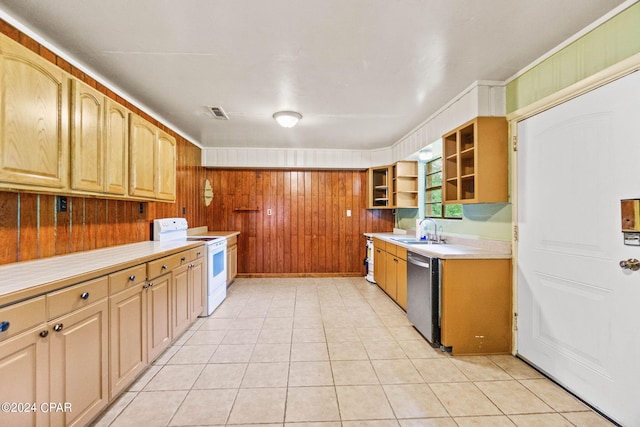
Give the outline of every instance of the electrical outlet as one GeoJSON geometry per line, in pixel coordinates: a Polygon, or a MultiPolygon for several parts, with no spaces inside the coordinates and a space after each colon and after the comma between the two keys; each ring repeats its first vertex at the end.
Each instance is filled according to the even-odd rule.
{"type": "Polygon", "coordinates": [[[140,202],[138,208],[138,210],[139,214],[143,214],[144,212],[144,206],[142,202],[140,202]]]}
{"type": "Polygon", "coordinates": [[[186,213],[186,207],[182,207],[182,215],[185,215],[186,213]]]}
{"type": "Polygon", "coordinates": [[[67,212],[67,197],[65,196],[58,196],[57,201],[57,212],[67,212]]]}
{"type": "Polygon", "coordinates": [[[272,209],[268,208],[270,209],[267,209],[267,215],[270,216],[272,215],[272,209]]]}
{"type": "Polygon", "coordinates": [[[351,217],[351,210],[347,210],[346,212],[346,216],[349,217],[351,217]]]}

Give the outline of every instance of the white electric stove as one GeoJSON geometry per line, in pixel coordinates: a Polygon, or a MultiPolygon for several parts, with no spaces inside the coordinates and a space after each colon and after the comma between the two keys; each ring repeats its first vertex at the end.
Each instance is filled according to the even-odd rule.
{"type": "Polygon", "coordinates": [[[207,280],[207,299],[206,316],[210,315],[222,302],[226,297],[227,268],[226,239],[209,236],[193,236],[187,235],[188,224],[186,219],[182,218],[164,218],[154,220],[153,225],[153,231],[154,241],[174,241],[178,240],[191,241],[203,241],[207,250],[206,262],[207,280]]]}

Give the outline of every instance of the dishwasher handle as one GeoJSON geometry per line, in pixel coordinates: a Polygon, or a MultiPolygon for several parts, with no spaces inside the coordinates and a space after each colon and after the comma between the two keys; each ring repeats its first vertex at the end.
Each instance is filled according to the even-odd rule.
{"type": "Polygon", "coordinates": [[[407,261],[410,263],[420,267],[426,268],[430,268],[430,264],[428,261],[426,262],[421,259],[426,259],[430,260],[430,258],[420,257],[419,258],[410,256],[412,255],[411,254],[410,252],[407,256],[407,261]]]}

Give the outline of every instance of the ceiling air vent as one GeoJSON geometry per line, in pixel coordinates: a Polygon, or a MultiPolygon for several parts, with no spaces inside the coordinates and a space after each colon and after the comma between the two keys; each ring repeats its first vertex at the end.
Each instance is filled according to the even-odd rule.
{"type": "Polygon", "coordinates": [[[220,120],[229,120],[229,118],[225,111],[221,107],[217,107],[213,106],[215,107],[208,107],[209,110],[215,119],[220,120]]]}

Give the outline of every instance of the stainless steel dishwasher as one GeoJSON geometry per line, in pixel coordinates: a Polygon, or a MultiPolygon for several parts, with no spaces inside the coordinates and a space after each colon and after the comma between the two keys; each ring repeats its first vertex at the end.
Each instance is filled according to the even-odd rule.
{"type": "Polygon", "coordinates": [[[407,252],[407,316],[417,330],[434,346],[440,344],[440,259],[409,252],[407,252]]]}

